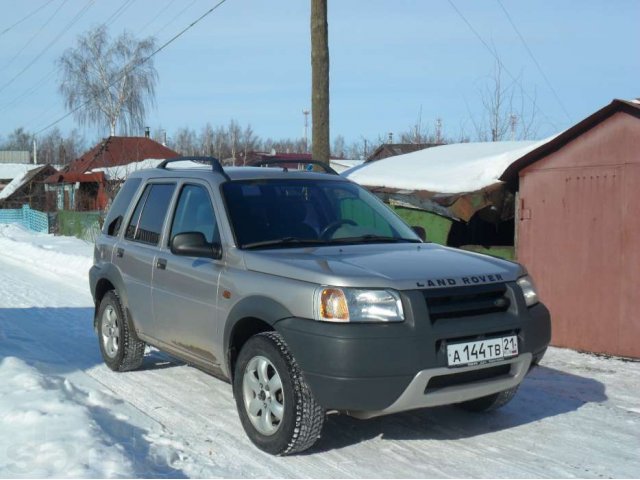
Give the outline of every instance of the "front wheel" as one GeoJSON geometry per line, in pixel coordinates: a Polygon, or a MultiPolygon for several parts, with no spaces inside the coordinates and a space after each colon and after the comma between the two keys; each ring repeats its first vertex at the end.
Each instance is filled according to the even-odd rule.
{"type": "Polygon", "coordinates": [[[236,363],[233,384],[233,390],[241,422],[246,433],[254,444],[262,450],[275,455],[285,455],[303,451],[311,447],[319,438],[324,422],[324,411],[315,400],[295,360],[289,351],[281,335],[275,332],[264,332],[249,339],[240,352],[236,363]]]}
{"type": "Polygon", "coordinates": [[[495,410],[502,407],[511,401],[515,395],[519,387],[517,386],[494,394],[460,403],[457,405],[466,410],[476,412],[487,412],[495,410]]]}

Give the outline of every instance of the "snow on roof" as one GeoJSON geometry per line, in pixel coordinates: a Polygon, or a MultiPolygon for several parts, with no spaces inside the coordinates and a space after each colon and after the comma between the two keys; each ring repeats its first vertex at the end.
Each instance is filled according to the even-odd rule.
{"type": "MultiPolygon", "coordinates": [[[[35,169],[39,171],[47,167],[47,164],[29,164],[23,166],[27,167],[23,173],[13,178],[13,180],[6,185],[0,192],[0,200],[8,198],[11,195],[23,185],[31,180],[30,176],[32,172],[35,176],[39,172],[35,172],[35,169]]],[[[50,165],[57,170],[60,166],[50,165]]]]}
{"type": "Polygon", "coordinates": [[[340,173],[356,166],[360,165],[364,162],[363,160],[343,159],[330,159],[330,165],[336,172],[340,173]]]}
{"type": "Polygon", "coordinates": [[[130,174],[140,170],[154,168],[158,166],[165,159],[147,159],[137,162],[132,162],[124,165],[120,165],[109,167],[92,168],[91,172],[103,172],[108,180],[126,180],[130,174]]]}
{"type": "Polygon", "coordinates": [[[372,187],[382,187],[443,193],[459,193],[476,191],[495,183],[499,182],[499,178],[509,165],[527,153],[549,141],[552,137],[539,141],[521,141],[466,143],[438,146],[373,162],[369,162],[344,172],[344,176],[360,184],[372,187]]]}
{"type": "Polygon", "coordinates": [[[28,170],[20,176],[17,176],[0,191],[0,200],[7,198],[12,194],[23,184],[25,180],[28,175],[28,170]]]}
{"type": "Polygon", "coordinates": [[[12,180],[18,177],[22,177],[28,171],[38,166],[33,164],[0,163],[0,180],[12,180]]]}

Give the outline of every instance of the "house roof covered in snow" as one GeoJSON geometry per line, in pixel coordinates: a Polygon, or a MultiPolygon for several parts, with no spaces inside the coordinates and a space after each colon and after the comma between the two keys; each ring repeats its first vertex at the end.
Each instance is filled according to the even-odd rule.
{"type": "Polygon", "coordinates": [[[383,143],[377,148],[367,157],[366,162],[377,161],[386,158],[405,154],[441,145],[441,143],[383,143]]]}
{"type": "Polygon", "coordinates": [[[476,191],[500,182],[499,178],[509,165],[529,152],[546,143],[548,139],[540,141],[525,141],[464,143],[438,146],[374,162],[369,162],[344,172],[344,176],[360,184],[371,187],[383,187],[403,190],[445,193],[459,193],[476,191]]]}
{"type": "MultiPolygon", "coordinates": [[[[63,176],[67,174],[77,174],[94,171],[98,169],[121,166],[148,159],[164,159],[178,157],[178,153],[147,137],[122,137],[112,136],[103,140],[80,157],[69,164],[62,172],[63,176]]],[[[51,183],[58,183],[59,176],[52,176],[46,180],[51,183]]]]}
{"type": "Polygon", "coordinates": [[[56,168],[48,164],[44,165],[27,165],[32,168],[23,174],[16,177],[0,191],[0,201],[8,198],[15,193],[19,191],[24,186],[28,184],[40,174],[46,175],[50,175],[57,172],[56,168]]]}
{"type": "Polygon", "coordinates": [[[35,167],[36,166],[32,164],[12,163],[0,163],[0,180],[12,180],[18,177],[22,177],[26,172],[35,167]]]}

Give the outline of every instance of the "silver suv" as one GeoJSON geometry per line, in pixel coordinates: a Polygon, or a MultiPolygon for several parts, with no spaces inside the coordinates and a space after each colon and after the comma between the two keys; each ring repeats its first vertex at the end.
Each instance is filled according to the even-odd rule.
{"type": "Polygon", "coordinates": [[[290,454],[310,448],[320,436],[326,413],[342,413],[363,419],[413,409],[451,404],[475,411],[492,410],[508,402],[531,367],[541,359],[550,340],[550,313],[538,300],[534,284],[520,264],[428,243],[384,204],[366,190],[329,170],[325,173],[279,168],[222,168],[215,158],[193,158],[168,160],[156,168],[133,174],[124,184],[113,203],[96,244],[90,282],[95,304],[95,325],[104,362],[116,372],[141,368],[146,345],[151,345],[232,383],[241,423],[256,447],[274,454],[290,454]]]}

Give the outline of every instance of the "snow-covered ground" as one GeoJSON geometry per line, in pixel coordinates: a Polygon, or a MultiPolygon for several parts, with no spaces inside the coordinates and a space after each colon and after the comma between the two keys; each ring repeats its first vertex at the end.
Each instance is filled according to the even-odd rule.
{"type": "Polygon", "coordinates": [[[640,464],[640,363],[604,358],[551,348],[542,365],[528,376],[514,401],[498,412],[486,415],[467,413],[448,407],[406,413],[365,421],[342,416],[330,416],[321,439],[313,449],[299,456],[276,458],[254,449],[240,427],[229,385],[154,350],[147,355],[142,370],[118,375],[103,366],[92,326],[93,307],[85,275],[91,263],[92,245],[75,239],[30,233],[17,227],[0,225],[0,477],[421,477],[639,477],[640,464]]]}

